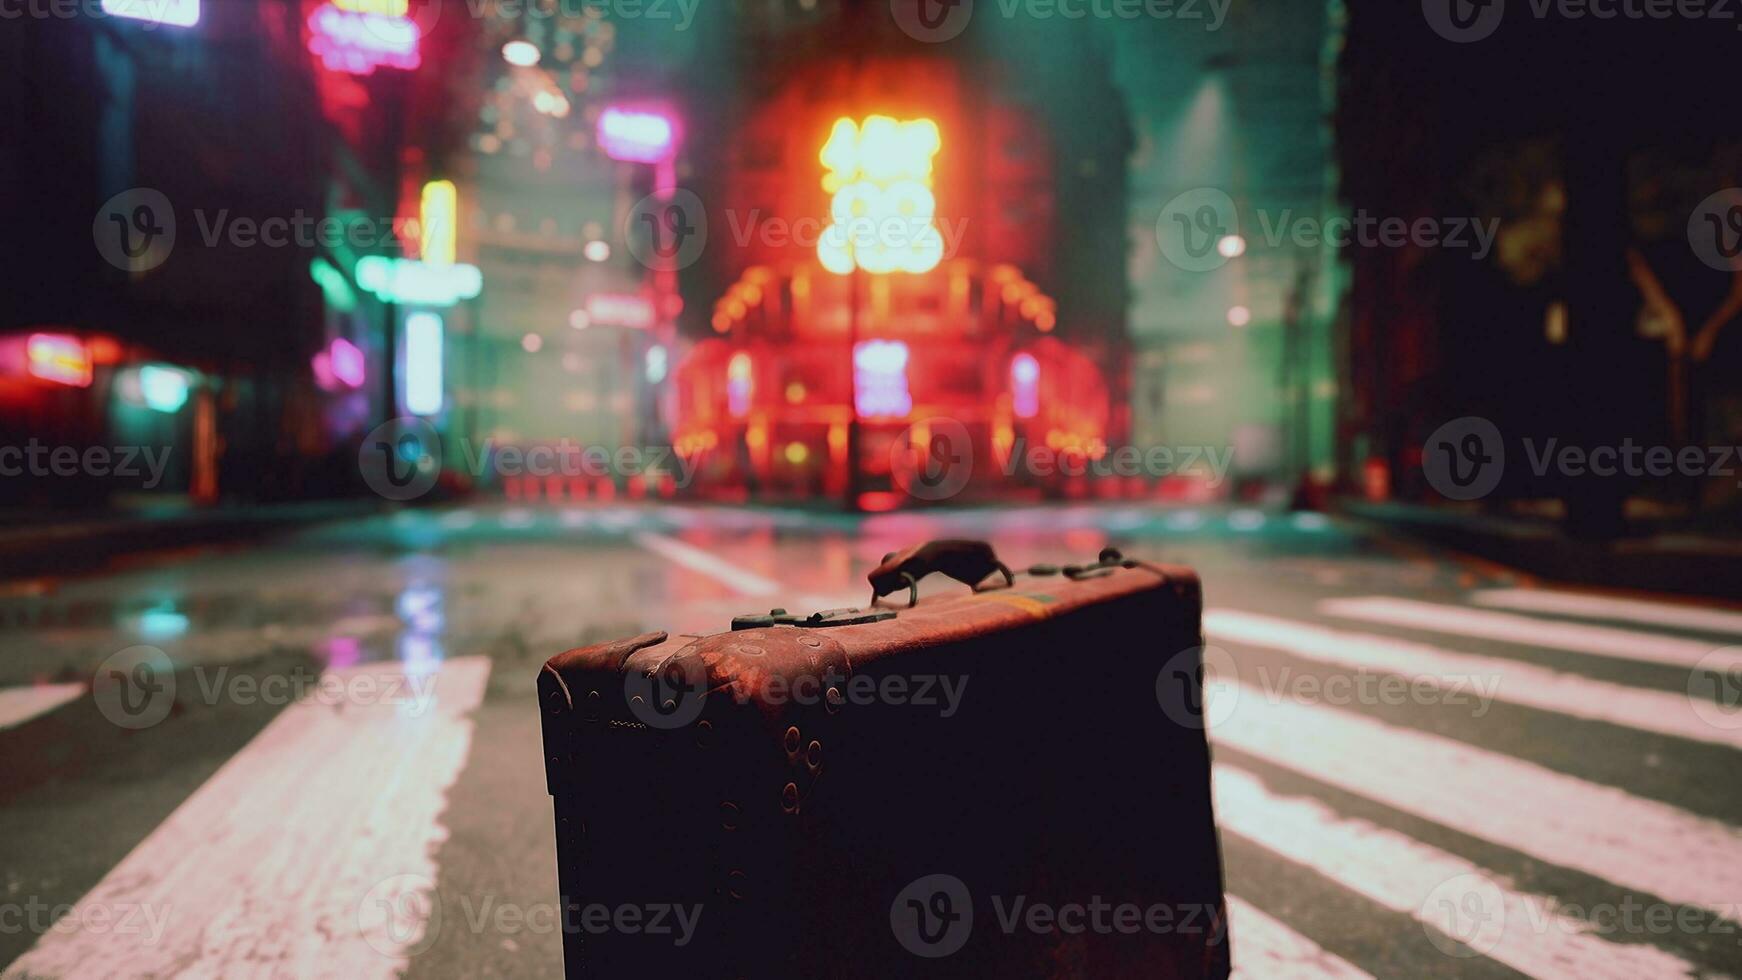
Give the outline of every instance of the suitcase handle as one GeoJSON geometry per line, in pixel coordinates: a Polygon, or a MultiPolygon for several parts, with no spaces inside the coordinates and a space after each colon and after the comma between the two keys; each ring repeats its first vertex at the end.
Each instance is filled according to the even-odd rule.
{"type": "Polygon", "coordinates": [[[995,572],[1003,574],[1005,588],[1014,585],[1013,573],[996,555],[988,542],[959,539],[941,539],[885,555],[881,564],[867,576],[873,589],[871,605],[875,606],[882,597],[905,588],[909,590],[909,609],[918,602],[918,581],[936,571],[979,592],[979,584],[995,572]]]}

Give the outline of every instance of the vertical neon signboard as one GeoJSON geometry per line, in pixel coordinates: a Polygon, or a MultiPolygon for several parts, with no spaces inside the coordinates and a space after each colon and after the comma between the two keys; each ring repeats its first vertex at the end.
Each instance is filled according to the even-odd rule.
{"type": "Polygon", "coordinates": [[[452,266],[456,260],[458,204],[457,189],[452,181],[440,180],[426,183],[421,194],[420,218],[421,260],[430,266],[452,266]]]}
{"type": "Polygon", "coordinates": [[[404,406],[410,414],[424,416],[439,415],[444,405],[444,322],[438,314],[420,311],[407,317],[405,325],[405,357],[404,406]]]}
{"type": "Polygon", "coordinates": [[[932,190],[934,159],[942,146],[938,125],[931,119],[900,121],[888,116],[872,115],[861,125],[848,118],[838,119],[819,157],[826,171],[822,188],[832,194],[831,223],[818,243],[818,259],[829,272],[845,275],[857,269],[876,274],[896,272],[923,273],[936,267],[944,256],[944,242],[935,224],[936,200],[932,190]]]}

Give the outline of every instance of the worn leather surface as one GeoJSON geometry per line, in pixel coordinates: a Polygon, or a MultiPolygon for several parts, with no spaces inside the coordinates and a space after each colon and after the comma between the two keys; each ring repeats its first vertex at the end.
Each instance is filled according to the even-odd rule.
{"type": "Polygon", "coordinates": [[[540,678],[550,788],[557,805],[559,882],[570,904],[692,902],[703,908],[700,931],[683,949],[646,935],[565,935],[568,975],[816,976],[1219,977],[1229,969],[1226,935],[1212,929],[1132,936],[1002,930],[998,913],[1015,899],[1058,905],[1092,901],[1202,908],[1203,924],[1220,923],[1221,873],[1209,796],[1208,750],[1202,730],[1178,724],[1157,702],[1162,669],[1201,644],[1201,587],[1188,569],[1131,563],[1134,567],[1090,568],[1081,577],[1018,575],[1014,586],[931,598],[885,622],[817,629],[783,626],[676,639],[657,633],[552,657],[540,678]],[[930,960],[907,951],[893,933],[890,910],[907,884],[929,874],[951,874],[971,891],[976,924],[964,948],[930,960]],[[663,678],[700,691],[666,698],[669,715],[650,714],[631,679],[663,678]],[[926,679],[960,686],[955,709],[915,702],[926,679]]]}

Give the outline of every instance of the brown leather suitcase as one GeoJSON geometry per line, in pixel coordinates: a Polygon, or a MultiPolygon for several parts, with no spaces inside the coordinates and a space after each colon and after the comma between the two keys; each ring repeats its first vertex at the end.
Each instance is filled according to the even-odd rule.
{"type": "Polygon", "coordinates": [[[1230,960],[1201,705],[1201,588],[1191,570],[1126,560],[1109,548],[1091,565],[1008,572],[983,543],[940,542],[892,555],[870,576],[877,594],[895,594],[864,609],[739,617],[729,633],[673,637],[661,632],[565,652],[546,663],[539,681],[549,791],[554,799],[566,968],[568,977],[1227,977],[1230,960]],[[930,570],[980,587],[907,605],[930,570]]]}

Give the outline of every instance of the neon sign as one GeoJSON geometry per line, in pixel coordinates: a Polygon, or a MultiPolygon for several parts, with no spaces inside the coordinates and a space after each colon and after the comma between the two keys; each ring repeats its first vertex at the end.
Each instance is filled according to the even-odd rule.
{"type": "Polygon", "coordinates": [[[1040,367],[1035,357],[1025,352],[1016,355],[1012,360],[1010,371],[1013,396],[1013,411],[1016,417],[1026,419],[1034,418],[1039,412],[1039,389],[1040,367]]]}
{"type": "Polygon", "coordinates": [[[317,8],[307,21],[310,31],[309,50],[321,59],[327,69],[357,75],[371,75],[379,66],[412,71],[421,65],[419,26],[405,14],[406,3],[381,0],[334,0],[317,8]]]}
{"type": "Polygon", "coordinates": [[[930,119],[903,121],[874,114],[861,125],[848,118],[838,119],[819,157],[826,170],[822,188],[831,193],[831,223],[818,243],[818,259],[829,272],[845,275],[857,269],[876,274],[896,272],[923,273],[936,267],[944,256],[943,238],[935,225],[936,201],[932,189],[934,159],[942,146],[938,125],[930,119]]]}
{"type": "Polygon", "coordinates": [[[413,415],[428,416],[439,414],[444,406],[443,380],[444,358],[444,322],[438,314],[420,311],[409,316],[405,324],[405,375],[404,404],[406,411],[413,415]]]}
{"type": "Polygon", "coordinates": [[[859,343],[853,352],[855,412],[862,418],[905,417],[913,411],[907,375],[909,351],[906,342],[891,340],[872,340],[859,343]]]}
{"type": "Polygon", "coordinates": [[[598,119],[598,143],[612,159],[630,162],[657,163],[670,159],[675,151],[675,125],[669,117],[658,113],[633,111],[613,107],[605,110],[598,119]]]}
{"type": "Polygon", "coordinates": [[[28,373],[38,379],[74,387],[89,387],[93,379],[93,361],[85,344],[78,337],[58,334],[32,334],[26,344],[28,373]]]}
{"type": "Polygon", "coordinates": [[[420,255],[423,262],[433,266],[450,266],[456,261],[458,204],[457,189],[452,181],[440,180],[424,184],[420,205],[420,255]]]}
{"type": "Polygon", "coordinates": [[[482,273],[476,266],[460,263],[445,267],[435,267],[413,260],[375,256],[368,256],[359,260],[355,270],[358,284],[385,302],[441,307],[451,307],[463,299],[476,298],[482,291],[482,273]]]}
{"type": "Polygon", "coordinates": [[[734,354],[728,363],[727,382],[728,411],[734,418],[744,418],[749,412],[753,390],[753,367],[750,355],[746,352],[741,351],[734,354]]]}
{"type": "Polygon", "coordinates": [[[367,375],[365,354],[355,344],[343,338],[335,338],[326,349],[316,354],[311,362],[316,382],[323,390],[336,391],[342,388],[357,389],[363,387],[367,375]]]}

